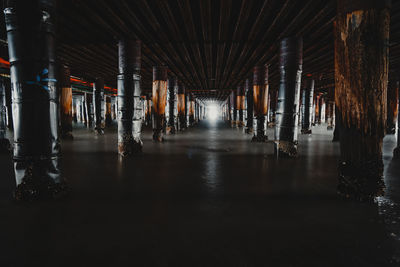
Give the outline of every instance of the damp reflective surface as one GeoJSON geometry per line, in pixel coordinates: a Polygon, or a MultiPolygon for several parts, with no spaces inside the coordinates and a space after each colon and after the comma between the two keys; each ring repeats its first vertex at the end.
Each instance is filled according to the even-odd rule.
{"type": "MultiPolygon", "coordinates": [[[[300,135],[299,159],[274,159],[272,143],[250,143],[251,135],[245,135],[241,129],[232,129],[221,121],[203,122],[199,125],[180,134],[166,136],[166,143],[160,144],[151,142],[151,131],[145,129],[143,154],[122,161],[117,154],[116,129],[108,129],[103,137],[78,126],[74,131],[75,140],[62,142],[64,172],[73,191],[67,199],[57,202],[13,203],[10,193],[14,187],[11,157],[0,155],[0,266],[252,266],[400,266],[400,161],[392,161],[392,151],[395,146],[395,135],[387,136],[384,141],[384,157],[387,194],[373,203],[362,203],[343,201],[336,196],[338,144],[331,142],[332,132],[326,131],[326,126],[313,127],[313,136],[300,135]]],[[[273,140],[273,130],[268,130],[268,136],[273,140]]]]}

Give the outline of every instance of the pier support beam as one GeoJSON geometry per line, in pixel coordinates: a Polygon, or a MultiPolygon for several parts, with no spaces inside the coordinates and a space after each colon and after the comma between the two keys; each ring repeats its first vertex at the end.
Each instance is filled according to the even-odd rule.
{"type": "Polygon", "coordinates": [[[254,109],[253,88],[252,80],[251,78],[247,78],[245,82],[245,89],[247,96],[247,121],[246,128],[245,132],[249,134],[253,133],[253,113],[254,109]]]}
{"type": "Polygon", "coordinates": [[[268,140],[268,137],[265,132],[266,117],[268,112],[268,92],[269,88],[268,75],[268,65],[261,66],[256,66],[253,70],[253,94],[254,112],[257,122],[257,126],[256,131],[252,139],[253,142],[264,142],[268,140]]]}
{"type": "Polygon", "coordinates": [[[336,18],[335,37],[335,101],[340,119],[340,155],[338,192],[344,197],[364,201],[384,194],[382,150],[382,143],[386,128],[386,104],[389,58],[389,43],[390,1],[373,0],[369,1],[338,0],[338,13],[336,18]]]}
{"type": "Polygon", "coordinates": [[[70,81],[70,71],[68,67],[62,65],[59,69],[59,78],[60,100],[60,116],[61,138],[66,139],[73,139],[72,130],[72,115],[73,117],[72,110],[72,89],[70,81]]]}
{"type": "Polygon", "coordinates": [[[308,79],[302,95],[302,121],[301,125],[302,125],[301,133],[304,134],[311,134],[312,132],[312,128],[311,130],[312,122],[311,124],[312,118],[313,105],[314,93],[314,87],[315,83],[313,79],[308,79]]]}
{"type": "Polygon", "coordinates": [[[237,125],[239,127],[244,127],[245,125],[244,118],[245,100],[245,94],[244,87],[245,86],[241,85],[237,87],[236,104],[238,112],[238,116],[237,125]]]}
{"type": "Polygon", "coordinates": [[[302,38],[292,37],[282,39],[280,47],[280,83],[276,115],[275,140],[275,154],[279,157],[293,157],[297,156],[298,132],[299,106],[303,55],[303,45],[302,38]]]}
{"type": "Polygon", "coordinates": [[[185,129],[187,128],[186,115],[186,103],[185,98],[186,100],[185,92],[185,88],[182,82],[178,81],[178,89],[177,93],[178,93],[177,97],[178,121],[178,127],[180,131],[185,129]]]}
{"type": "Polygon", "coordinates": [[[163,135],[165,123],[165,112],[167,93],[167,67],[163,66],[154,66],[153,69],[153,78],[152,93],[153,111],[154,109],[153,118],[153,140],[157,142],[163,142],[163,135]]]}
{"type": "Polygon", "coordinates": [[[177,118],[176,114],[177,106],[177,99],[178,83],[178,79],[175,77],[171,77],[173,78],[168,79],[168,83],[169,103],[169,118],[167,126],[168,127],[168,131],[171,135],[176,133],[176,124],[177,118]]]}
{"type": "Polygon", "coordinates": [[[97,78],[95,82],[93,83],[93,87],[94,109],[94,123],[95,127],[94,129],[96,134],[101,135],[105,134],[104,133],[105,123],[105,116],[104,95],[104,80],[101,78],[97,78]]]}
{"type": "Polygon", "coordinates": [[[141,133],[141,106],[140,97],[141,93],[140,86],[141,50],[141,42],[137,40],[121,39],[118,44],[119,69],[118,80],[118,92],[117,96],[118,108],[117,116],[118,128],[118,151],[120,156],[128,156],[142,151],[142,142],[140,137],[141,133]]]}
{"type": "Polygon", "coordinates": [[[7,34],[10,63],[11,84],[13,99],[14,131],[14,149],[13,156],[16,184],[15,199],[20,200],[53,199],[63,196],[66,191],[65,183],[59,166],[60,146],[58,131],[58,111],[59,97],[57,87],[57,80],[55,36],[55,0],[32,0],[30,1],[6,1],[4,10],[7,34]]]}
{"type": "Polygon", "coordinates": [[[192,93],[190,93],[189,96],[189,109],[188,113],[189,117],[189,125],[190,127],[194,126],[195,122],[195,104],[194,97],[192,93]]]}

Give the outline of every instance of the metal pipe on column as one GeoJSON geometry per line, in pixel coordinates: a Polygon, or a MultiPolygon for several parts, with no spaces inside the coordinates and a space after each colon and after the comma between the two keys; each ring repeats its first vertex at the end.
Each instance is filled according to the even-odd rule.
{"type": "Polygon", "coordinates": [[[152,96],[154,113],[153,116],[153,140],[157,142],[163,142],[163,135],[165,123],[165,112],[167,93],[167,66],[153,66],[153,75],[152,96]]]}
{"type": "Polygon", "coordinates": [[[297,157],[298,131],[299,105],[303,55],[303,45],[302,38],[292,37],[282,39],[280,47],[280,83],[276,116],[275,139],[275,154],[279,157],[297,157]]]}
{"type": "Polygon", "coordinates": [[[13,157],[16,182],[15,199],[21,200],[54,199],[65,195],[66,187],[59,164],[60,146],[58,131],[59,118],[58,114],[59,96],[57,88],[57,80],[55,36],[55,21],[56,11],[55,0],[33,0],[29,1],[6,1],[4,10],[8,44],[13,101],[14,129],[14,148],[13,157]]]}

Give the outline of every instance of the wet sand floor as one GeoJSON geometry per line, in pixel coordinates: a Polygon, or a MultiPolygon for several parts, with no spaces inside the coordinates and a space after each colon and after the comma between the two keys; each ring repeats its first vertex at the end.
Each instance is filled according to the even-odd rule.
{"type": "MultiPolygon", "coordinates": [[[[204,122],[185,132],[166,137],[167,141],[162,144],[152,143],[150,130],[144,133],[144,153],[120,162],[116,153],[116,130],[108,130],[105,136],[97,137],[86,129],[74,129],[75,141],[63,141],[63,158],[64,172],[73,190],[69,198],[55,203],[46,202],[17,204],[10,201],[10,192],[14,186],[11,159],[5,155],[0,156],[0,266],[233,266],[400,266],[400,210],[397,205],[400,201],[400,162],[391,159],[396,136],[386,136],[384,146],[385,177],[388,195],[376,203],[368,204],[342,201],[336,196],[338,144],[331,143],[331,133],[321,126],[314,128],[313,136],[300,136],[300,158],[276,160],[273,156],[273,144],[249,143],[250,137],[238,129],[232,129],[222,122],[204,122]]],[[[274,132],[268,131],[271,140],[274,132]]]]}

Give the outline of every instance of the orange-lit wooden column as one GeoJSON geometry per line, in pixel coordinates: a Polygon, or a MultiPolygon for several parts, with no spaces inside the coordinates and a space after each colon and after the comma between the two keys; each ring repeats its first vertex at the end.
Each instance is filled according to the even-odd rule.
{"type": "Polygon", "coordinates": [[[194,126],[195,122],[195,104],[194,97],[192,93],[189,93],[189,107],[188,111],[189,119],[189,125],[190,127],[194,126]]]}
{"type": "Polygon", "coordinates": [[[257,121],[257,128],[255,133],[252,139],[253,142],[264,142],[268,140],[268,137],[265,132],[265,126],[266,118],[268,110],[268,92],[269,88],[268,77],[268,65],[264,65],[260,66],[256,66],[253,70],[253,92],[254,114],[257,121]]]}
{"type": "Polygon", "coordinates": [[[179,130],[182,130],[187,128],[186,115],[186,107],[185,102],[186,104],[185,97],[185,88],[182,82],[178,81],[177,103],[178,107],[178,126],[179,130]]]}
{"type": "Polygon", "coordinates": [[[153,111],[154,109],[153,118],[153,140],[157,142],[163,142],[163,135],[165,124],[165,111],[167,95],[167,66],[154,66],[153,69],[153,78],[152,93],[153,111]]]}
{"type": "Polygon", "coordinates": [[[390,9],[388,1],[374,0],[366,1],[338,0],[335,33],[335,101],[340,119],[340,155],[338,192],[344,197],[359,200],[371,200],[375,197],[383,195],[384,191],[382,150],[382,143],[386,128],[386,119],[387,113],[386,104],[389,58],[389,37],[390,9]]]}
{"type": "Polygon", "coordinates": [[[245,126],[244,119],[245,99],[244,85],[239,85],[237,88],[236,101],[236,105],[238,113],[237,126],[239,127],[243,127],[245,126]]]}
{"type": "Polygon", "coordinates": [[[61,138],[66,139],[73,139],[72,130],[72,89],[70,81],[70,71],[68,67],[62,65],[59,69],[59,78],[60,100],[60,126],[61,138]]]}

